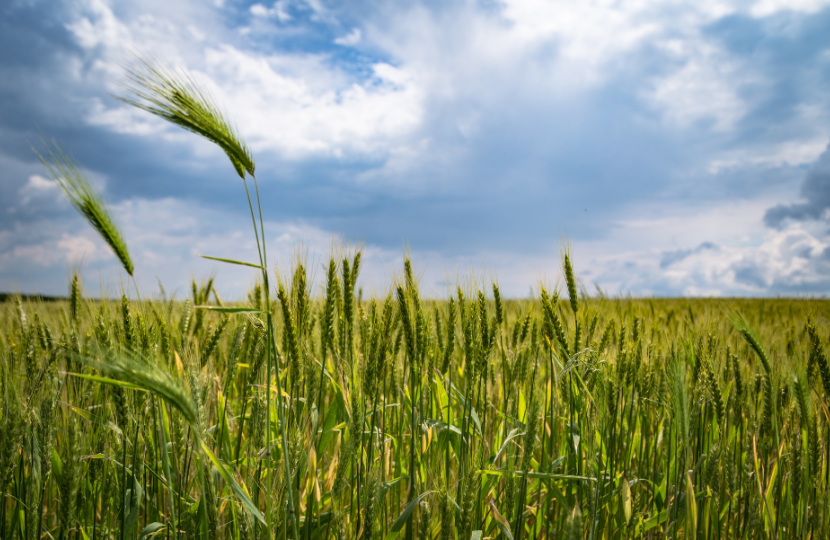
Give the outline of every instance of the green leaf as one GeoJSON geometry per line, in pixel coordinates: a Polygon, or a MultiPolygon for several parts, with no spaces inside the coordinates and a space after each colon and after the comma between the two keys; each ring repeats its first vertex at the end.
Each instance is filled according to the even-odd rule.
{"type": "Polygon", "coordinates": [[[696,537],[698,515],[698,510],[695,496],[693,480],[689,470],[685,474],[686,486],[686,517],[685,530],[691,539],[696,537]]]}
{"type": "Polygon", "coordinates": [[[252,314],[265,313],[264,311],[254,308],[236,307],[214,306],[202,305],[198,305],[193,308],[200,309],[204,309],[223,313],[240,314],[252,314]]]}
{"type": "Polygon", "coordinates": [[[99,376],[85,374],[71,373],[67,372],[66,375],[72,376],[93,381],[134,390],[144,390],[143,388],[137,385],[122,381],[99,376]]]}
{"type": "Polygon", "coordinates": [[[461,431],[458,427],[454,425],[450,425],[444,422],[429,418],[425,418],[424,422],[427,426],[434,427],[438,427],[440,430],[445,431],[443,430],[449,431],[457,435],[461,435],[461,431]]]}
{"type": "Polygon", "coordinates": [[[409,475],[402,475],[402,476],[392,480],[389,482],[383,482],[380,487],[376,499],[378,504],[382,504],[384,500],[386,495],[391,487],[400,482],[409,478],[409,475]]]}
{"type": "Polygon", "coordinates": [[[494,459],[492,461],[497,462],[502,452],[506,449],[509,442],[513,439],[524,434],[519,428],[514,428],[509,432],[507,437],[505,438],[494,459]]]}
{"type": "Polygon", "coordinates": [[[129,534],[134,528],[137,522],[144,493],[142,487],[134,476],[133,481],[134,489],[127,490],[125,497],[125,508],[130,508],[130,512],[125,521],[125,531],[129,534]]]}
{"type": "Polygon", "coordinates": [[[391,532],[397,533],[403,528],[407,520],[419,503],[428,495],[435,491],[428,491],[423,493],[409,503],[391,527],[391,532]]]}
{"type": "Polygon", "coordinates": [[[457,388],[453,383],[451,389],[455,395],[458,402],[462,404],[465,408],[470,411],[473,420],[476,426],[479,436],[482,436],[481,422],[474,408],[467,401],[461,392],[457,388]]]}
{"type": "Polygon", "coordinates": [[[224,466],[218,458],[203,441],[200,442],[202,449],[211,461],[222,477],[225,481],[232,489],[235,494],[250,513],[254,517],[264,525],[266,524],[263,516],[251,500],[245,491],[236,481],[230,473],[224,466]]]}
{"type": "Polygon", "coordinates": [[[637,529],[637,535],[641,535],[660,524],[665,522],[667,517],[667,511],[665,509],[660,512],[655,514],[648,519],[640,525],[637,529]]]}
{"type": "Polygon", "coordinates": [[[148,536],[156,533],[161,530],[166,528],[164,524],[158,522],[154,522],[147,525],[141,532],[139,536],[139,540],[143,540],[148,536]]]}
{"type": "Polygon", "coordinates": [[[263,266],[251,263],[224,258],[208,256],[204,255],[199,255],[199,257],[211,260],[232,264],[246,266],[262,270],[266,270],[263,266]]]}
{"type": "Polygon", "coordinates": [[[630,484],[625,474],[622,479],[622,505],[624,520],[625,523],[629,523],[631,519],[632,515],[632,495],[631,491],[630,484]]]}
{"type": "MultiPolygon", "coordinates": [[[[556,480],[575,480],[596,482],[597,478],[591,477],[562,474],[531,472],[527,472],[519,470],[515,470],[511,472],[517,476],[527,476],[528,478],[532,478],[556,480]]],[[[479,474],[501,476],[509,473],[511,471],[499,470],[479,470],[479,474]]]]}
{"type": "Polygon", "coordinates": [[[499,511],[495,504],[495,501],[491,493],[489,497],[489,502],[491,513],[498,527],[504,536],[509,540],[513,540],[514,538],[512,534],[510,524],[504,516],[499,511]]]}
{"type": "Polygon", "coordinates": [[[62,461],[58,452],[54,445],[52,448],[52,452],[50,457],[52,469],[57,479],[61,479],[63,472],[62,461]]]}
{"type": "Polygon", "coordinates": [[[478,530],[472,532],[471,539],[469,540],[481,540],[483,532],[484,531],[478,530]]]}

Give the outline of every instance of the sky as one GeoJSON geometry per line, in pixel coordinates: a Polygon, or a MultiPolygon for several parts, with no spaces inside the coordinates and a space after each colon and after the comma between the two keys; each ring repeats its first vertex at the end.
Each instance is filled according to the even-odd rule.
{"type": "Polygon", "coordinates": [[[459,1],[281,0],[261,3],[226,0],[3,0],[0,11],[0,291],[65,295],[71,269],[79,268],[89,295],[118,294],[128,283],[113,253],[63,197],[32,151],[43,139],[56,141],[83,166],[117,216],[133,259],[139,289],[187,295],[190,281],[215,276],[220,295],[237,299],[255,282],[254,272],[198,258],[200,254],[253,261],[257,254],[243,186],[221,149],[120,101],[126,68],[138,58],[154,58],[186,70],[211,94],[253,151],[262,198],[269,258],[279,273],[301,258],[320,287],[328,256],[363,249],[360,287],[383,294],[409,254],[426,295],[443,296],[460,282],[496,280],[506,296],[526,297],[541,285],[561,285],[560,254],[569,248],[581,287],[589,294],[649,296],[820,296],[830,294],[830,1],[504,0],[459,1]]]}

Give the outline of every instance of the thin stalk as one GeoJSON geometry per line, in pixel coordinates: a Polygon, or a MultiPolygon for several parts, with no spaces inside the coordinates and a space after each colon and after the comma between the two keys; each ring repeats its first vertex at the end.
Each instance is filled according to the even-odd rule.
{"type": "MultiPolygon", "coordinates": [[[[288,506],[292,527],[292,532],[295,540],[299,540],[299,536],[294,502],[291,466],[288,449],[288,442],[285,423],[284,410],[282,395],[282,387],[279,373],[276,373],[276,390],[278,398],[278,416],[281,433],[287,488],[288,506]]],[[[273,323],[269,305],[269,309],[267,315],[267,329],[270,346],[269,351],[268,372],[269,376],[268,387],[268,395],[270,395],[270,387],[271,355],[276,356],[276,344],[273,329],[273,323]]],[[[267,438],[270,439],[270,405],[268,411],[269,428],[267,438]]],[[[270,496],[267,500],[270,508],[270,496]]],[[[266,301],[269,295],[266,292],[266,301]]]]}
{"type": "MultiPolygon", "coordinates": [[[[162,461],[167,482],[167,489],[171,516],[173,540],[176,540],[177,536],[178,522],[173,491],[173,481],[170,468],[169,457],[167,454],[167,439],[165,430],[162,422],[157,423],[160,436],[159,438],[162,444],[160,451],[162,455],[162,461]]],[[[156,412],[154,406],[154,423],[156,420],[156,412]]],[[[155,404],[155,395],[153,399],[155,404]]]]}

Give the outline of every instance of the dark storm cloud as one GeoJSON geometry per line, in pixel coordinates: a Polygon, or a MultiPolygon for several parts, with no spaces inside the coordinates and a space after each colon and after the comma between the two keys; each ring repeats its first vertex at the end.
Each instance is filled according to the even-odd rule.
{"type": "Polygon", "coordinates": [[[801,187],[800,193],[805,202],[778,205],[768,210],[765,215],[765,223],[771,227],[781,227],[786,220],[801,221],[826,219],[828,210],[830,206],[830,145],[810,169],[801,187]]]}
{"type": "Polygon", "coordinates": [[[830,10],[826,8],[808,17],[794,12],[784,11],[773,16],[754,18],[743,15],[727,16],[708,26],[706,33],[738,57],[748,60],[772,76],[747,83],[741,90],[745,98],[757,105],[756,113],[744,119],[744,136],[748,139],[760,139],[774,135],[787,125],[807,98],[822,96],[822,88],[830,81],[830,71],[826,66],[826,54],[830,46],[830,34],[826,31],[830,23],[830,10]]]}

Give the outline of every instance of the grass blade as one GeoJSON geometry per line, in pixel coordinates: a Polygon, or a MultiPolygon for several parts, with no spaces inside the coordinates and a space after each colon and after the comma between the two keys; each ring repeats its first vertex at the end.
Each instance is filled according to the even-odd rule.
{"type": "Polygon", "coordinates": [[[249,267],[256,268],[261,270],[265,270],[263,266],[251,263],[224,258],[208,256],[204,255],[199,255],[199,257],[206,259],[218,261],[236,265],[248,266],[249,267]]]}
{"type": "Polygon", "coordinates": [[[264,525],[265,521],[264,517],[256,507],[244,489],[240,486],[214,453],[210,449],[204,441],[200,441],[201,449],[213,464],[226,483],[230,486],[234,493],[251,515],[264,525]]]}

